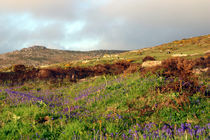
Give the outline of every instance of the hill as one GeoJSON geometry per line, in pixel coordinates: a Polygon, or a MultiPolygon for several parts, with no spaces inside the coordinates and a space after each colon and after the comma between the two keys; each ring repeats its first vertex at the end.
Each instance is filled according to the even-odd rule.
{"type": "MultiPolygon", "coordinates": [[[[147,56],[151,56],[155,58],[156,60],[160,61],[173,57],[183,57],[188,59],[197,58],[201,57],[210,52],[210,35],[205,35],[203,36],[194,37],[190,38],[186,38],[179,40],[174,41],[160,45],[159,45],[152,47],[144,48],[142,49],[129,51],[118,54],[110,55],[104,55],[104,56],[97,59],[91,59],[87,61],[79,61],[69,62],[72,66],[93,66],[98,64],[115,63],[116,61],[123,60],[132,61],[132,63],[142,63],[143,58],[147,56]]],[[[63,65],[68,64],[68,62],[60,64],[60,66],[65,66],[63,65]]]]}
{"type": "Polygon", "coordinates": [[[33,47],[25,48],[19,50],[3,54],[0,54],[0,67],[4,67],[9,66],[16,64],[32,65],[35,66],[46,65],[64,62],[67,61],[79,60],[88,59],[94,58],[101,57],[106,54],[113,54],[125,52],[126,51],[116,50],[106,50],[86,51],[70,51],[64,50],[50,49],[43,46],[31,46],[33,47]]]}
{"type": "Polygon", "coordinates": [[[121,57],[125,57],[129,59],[134,59],[139,62],[143,62],[141,60],[146,56],[152,56],[156,58],[158,60],[163,60],[171,57],[178,56],[189,58],[197,58],[202,56],[210,50],[210,35],[203,35],[205,36],[201,36],[189,38],[185,38],[181,40],[178,40],[163,44],[152,47],[142,49],[128,52],[123,53],[121,56],[121,57]]]}

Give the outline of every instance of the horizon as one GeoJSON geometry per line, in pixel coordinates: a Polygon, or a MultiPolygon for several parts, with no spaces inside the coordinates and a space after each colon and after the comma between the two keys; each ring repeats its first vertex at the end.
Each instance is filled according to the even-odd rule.
{"type": "Polygon", "coordinates": [[[206,0],[199,1],[195,0],[170,1],[164,0],[144,0],[140,1],[136,0],[122,0],[120,3],[115,0],[104,0],[98,1],[94,0],[86,1],[67,0],[55,1],[45,0],[47,1],[33,0],[29,1],[23,0],[16,2],[12,0],[5,1],[1,0],[0,11],[0,23],[1,27],[0,32],[2,36],[0,39],[0,54],[9,52],[36,45],[46,46],[47,48],[54,49],[76,51],[112,50],[134,50],[151,47],[176,40],[198,36],[208,35],[210,32],[210,20],[207,16],[207,13],[210,13],[210,1],[206,0]]]}
{"type": "MultiPolygon", "coordinates": [[[[73,51],[78,52],[84,52],[99,51],[134,51],[132,50],[121,50],[117,49],[119,50],[115,49],[105,49],[91,50],[83,50],[85,51],[81,50],[73,50],[65,49],[53,48],[45,46],[39,45],[34,45],[24,48],[13,50],[12,52],[16,51],[20,51],[24,49],[27,49],[39,46],[41,47],[45,47],[46,49],[57,50],[66,51],[70,51],[75,52],[73,51]]],[[[6,53],[2,53],[2,54],[9,53],[11,52],[4,52],[6,53]]],[[[0,54],[1,56],[1,52],[0,54]]]]}

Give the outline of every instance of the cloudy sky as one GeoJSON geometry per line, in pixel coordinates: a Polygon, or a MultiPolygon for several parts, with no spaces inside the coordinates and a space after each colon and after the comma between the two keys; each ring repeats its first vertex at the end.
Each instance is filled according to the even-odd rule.
{"type": "Polygon", "coordinates": [[[34,45],[44,45],[50,48],[77,50],[115,49],[137,49],[156,45],[172,41],[178,39],[186,38],[194,36],[205,35],[210,33],[210,0],[0,0],[0,53],[16,50],[34,45]]]}

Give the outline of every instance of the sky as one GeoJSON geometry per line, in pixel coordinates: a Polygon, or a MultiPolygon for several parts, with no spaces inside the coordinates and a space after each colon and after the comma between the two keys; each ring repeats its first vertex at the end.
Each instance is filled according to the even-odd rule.
{"type": "Polygon", "coordinates": [[[104,49],[127,50],[133,50],[157,45],[184,38],[210,34],[210,0],[0,0],[0,53],[4,53],[29,47],[35,45],[42,45],[54,49],[77,50],[83,51],[104,49]]]}

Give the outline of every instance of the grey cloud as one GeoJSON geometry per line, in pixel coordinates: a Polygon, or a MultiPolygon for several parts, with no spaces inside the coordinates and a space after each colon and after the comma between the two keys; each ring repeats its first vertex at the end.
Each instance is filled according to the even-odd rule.
{"type": "Polygon", "coordinates": [[[86,28],[80,33],[85,37],[96,37],[98,36],[102,38],[102,42],[98,47],[104,47],[120,49],[137,49],[141,47],[149,46],[158,44],[186,37],[196,36],[197,35],[208,34],[210,31],[209,24],[210,26],[210,19],[206,17],[209,12],[210,14],[210,1],[204,0],[199,1],[195,0],[179,0],[175,1],[161,0],[149,0],[145,1],[129,0],[123,0],[121,1],[113,0],[107,4],[92,10],[92,14],[87,15],[88,19],[88,24],[86,28]]]}
{"type": "Polygon", "coordinates": [[[29,13],[33,14],[33,16],[48,18],[53,18],[61,20],[73,20],[77,18],[82,14],[84,7],[83,9],[79,8],[87,2],[83,1],[82,3],[76,0],[16,0],[18,1],[11,0],[3,1],[5,0],[0,0],[1,5],[0,6],[0,11],[3,12],[10,12],[29,13]]]}
{"type": "Polygon", "coordinates": [[[50,24],[46,26],[44,21],[37,21],[40,25],[33,30],[28,30],[24,28],[28,24],[23,22],[25,21],[29,20],[31,20],[27,18],[22,20],[15,21],[14,22],[12,18],[7,18],[2,16],[1,18],[0,16],[0,25],[1,27],[5,27],[0,29],[0,33],[2,36],[0,39],[0,52],[6,52],[30,46],[36,44],[50,45],[54,46],[59,44],[58,42],[64,38],[65,36],[65,31],[64,26],[65,22],[61,22],[57,21],[50,24]],[[8,24],[7,23],[12,23],[15,22],[15,24],[8,24]],[[6,26],[4,25],[6,24],[8,25],[6,26]]]}
{"type": "Polygon", "coordinates": [[[39,0],[19,0],[15,2],[14,0],[8,0],[6,1],[0,0],[1,3],[0,8],[0,12],[4,15],[11,13],[29,13],[31,16],[31,20],[37,21],[37,26],[34,31],[25,30],[20,26],[16,26],[14,20],[4,20],[0,17],[0,26],[5,28],[0,29],[0,33],[5,35],[0,40],[0,52],[3,52],[3,46],[7,46],[9,50],[13,50],[12,46],[19,46],[21,47],[38,42],[48,45],[57,46],[57,48],[83,49],[82,45],[81,48],[72,46],[70,42],[80,42],[86,40],[99,40],[99,44],[98,44],[89,48],[92,49],[138,49],[144,47],[152,46],[163,43],[187,37],[209,34],[210,30],[209,26],[210,24],[210,19],[208,15],[210,12],[210,0],[129,0],[104,0],[54,0],[56,1],[48,0],[43,1],[39,0]],[[72,34],[66,34],[65,24],[70,24],[77,21],[82,21],[85,23],[83,28],[72,34]],[[45,26],[42,24],[38,24],[41,21],[45,22],[52,21],[52,24],[45,26]]]}

